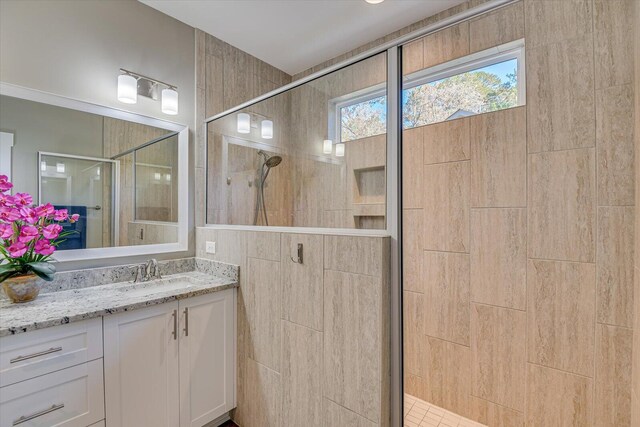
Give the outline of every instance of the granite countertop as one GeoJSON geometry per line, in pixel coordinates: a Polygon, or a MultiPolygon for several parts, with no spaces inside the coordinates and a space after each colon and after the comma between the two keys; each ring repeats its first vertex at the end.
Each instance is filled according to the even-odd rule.
{"type": "MultiPolygon", "coordinates": [[[[33,301],[22,304],[12,304],[7,298],[0,298],[0,337],[7,336],[96,317],[103,316],[220,291],[238,286],[237,267],[203,260],[197,259],[187,266],[182,260],[176,269],[168,263],[161,263],[161,269],[175,274],[163,274],[162,279],[135,283],[128,281],[90,286],[66,286],[60,290],[44,291],[33,301]]],[[[97,270],[109,269],[94,269],[71,272],[67,276],[76,280],[84,274],[95,275],[97,270]]],[[[127,273],[118,277],[128,279],[128,272],[132,266],[118,267],[127,273]]]]}

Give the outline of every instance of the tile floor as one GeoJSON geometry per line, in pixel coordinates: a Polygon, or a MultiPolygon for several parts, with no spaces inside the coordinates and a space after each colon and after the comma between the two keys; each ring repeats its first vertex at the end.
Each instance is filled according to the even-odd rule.
{"type": "Polygon", "coordinates": [[[405,394],[404,405],[404,427],[486,427],[485,425],[468,419],[419,399],[408,394],[405,394]]]}

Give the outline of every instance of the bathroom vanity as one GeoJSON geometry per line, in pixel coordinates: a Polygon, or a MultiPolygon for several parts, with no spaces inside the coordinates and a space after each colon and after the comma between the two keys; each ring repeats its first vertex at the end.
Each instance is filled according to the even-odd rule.
{"type": "Polygon", "coordinates": [[[235,335],[237,270],[235,266],[196,259],[160,262],[161,270],[171,272],[160,279],[135,283],[131,281],[135,267],[105,268],[62,273],[34,302],[18,305],[0,299],[0,426],[54,426],[76,427],[99,426],[202,426],[223,416],[235,406],[235,335]]]}

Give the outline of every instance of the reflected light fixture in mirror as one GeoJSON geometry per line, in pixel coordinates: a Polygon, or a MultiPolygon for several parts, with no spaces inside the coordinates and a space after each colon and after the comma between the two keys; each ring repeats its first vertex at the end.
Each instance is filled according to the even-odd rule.
{"type": "Polygon", "coordinates": [[[170,115],[178,115],[178,92],[173,88],[167,88],[162,90],[161,95],[161,109],[163,113],[170,115]]]}
{"type": "Polygon", "coordinates": [[[118,80],[117,97],[119,101],[128,104],[135,104],[137,101],[137,80],[134,76],[127,74],[122,74],[118,76],[118,80]]]}
{"type": "Polygon", "coordinates": [[[263,139],[272,139],[273,137],[273,121],[269,120],[262,120],[261,125],[261,135],[263,139]]]}
{"type": "Polygon", "coordinates": [[[333,149],[333,145],[332,140],[328,139],[327,139],[323,141],[323,153],[326,154],[332,154],[333,149]]]}
{"type": "Polygon", "coordinates": [[[345,154],[345,144],[343,143],[340,143],[336,144],[336,156],[339,157],[343,157],[345,154]]]}
{"type": "Polygon", "coordinates": [[[237,132],[242,134],[246,134],[250,133],[250,115],[246,113],[239,113],[237,116],[237,132]]]}
{"type": "Polygon", "coordinates": [[[65,164],[63,163],[57,163],[56,166],[56,171],[59,173],[65,173],[65,164]]]}

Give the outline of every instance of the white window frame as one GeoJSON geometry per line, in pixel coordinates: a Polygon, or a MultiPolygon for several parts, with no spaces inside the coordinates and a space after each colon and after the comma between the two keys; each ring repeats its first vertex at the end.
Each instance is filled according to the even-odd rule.
{"type": "Polygon", "coordinates": [[[341,139],[342,134],[341,117],[341,110],[343,108],[358,104],[387,95],[386,82],[371,87],[365,88],[349,94],[340,97],[334,98],[329,101],[329,115],[328,132],[329,138],[335,144],[344,142],[341,139]]]}
{"type": "MultiPolygon", "coordinates": [[[[421,85],[430,83],[467,72],[472,71],[503,62],[515,59],[517,60],[517,106],[522,106],[526,104],[525,63],[525,42],[523,38],[515,41],[478,52],[428,68],[420,70],[403,77],[403,86],[402,91],[404,96],[404,91],[421,85]]],[[[334,143],[341,143],[341,119],[340,114],[342,108],[368,101],[386,95],[386,84],[380,84],[357,91],[340,97],[334,98],[329,101],[329,113],[328,134],[334,143]]]]}

